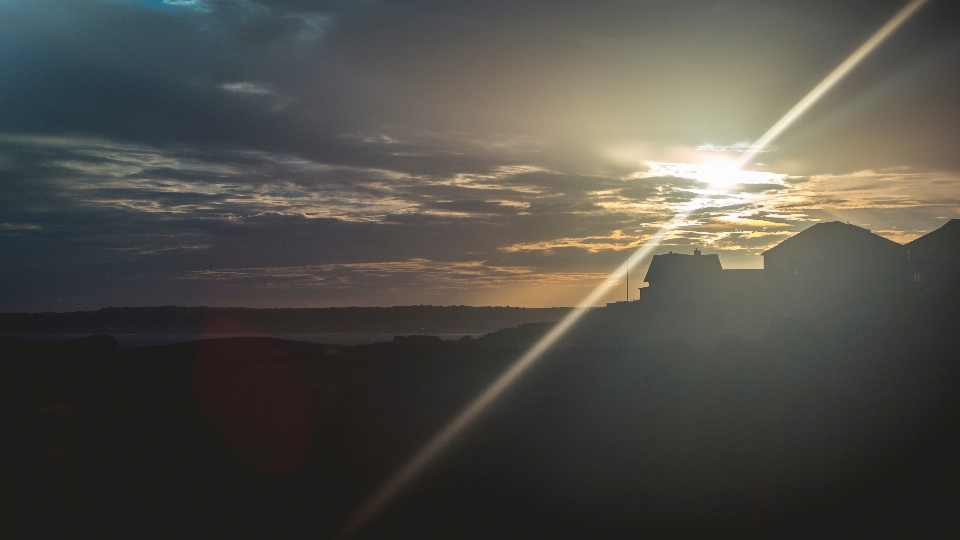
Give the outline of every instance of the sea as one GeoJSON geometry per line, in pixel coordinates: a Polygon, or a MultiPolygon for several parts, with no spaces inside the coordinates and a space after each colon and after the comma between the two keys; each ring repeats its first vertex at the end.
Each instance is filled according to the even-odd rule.
{"type": "MultiPolygon", "coordinates": [[[[392,341],[397,334],[331,333],[266,334],[218,334],[184,333],[105,333],[116,340],[118,348],[126,349],[189,342],[204,339],[215,339],[241,337],[265,337],[297,341],[350,346],[392,341]]],[[[37,340],[60,341],[86,337],[92,334],[4,334],[0,335],[0,341],[33,341],[37,340]]],[[[465,336],[480,337],[480,333],[474,334],[425,334],[439,337],[444,340],[458,340],[465,336]]]]}

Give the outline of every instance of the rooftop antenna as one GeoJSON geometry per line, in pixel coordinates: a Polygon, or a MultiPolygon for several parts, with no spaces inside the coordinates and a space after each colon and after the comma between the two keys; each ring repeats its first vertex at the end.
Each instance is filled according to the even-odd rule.
{"type": "Polygon", "coordinates": [[[630,297],[629,280],[629,268],[626,272],[626,301],[630,300],[629,295],[630,297]]]}

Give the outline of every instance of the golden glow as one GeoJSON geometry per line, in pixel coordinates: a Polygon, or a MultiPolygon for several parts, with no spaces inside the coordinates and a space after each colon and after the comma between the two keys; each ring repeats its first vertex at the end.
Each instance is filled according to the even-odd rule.
{"type": "Polygon", "coordinates": [[[355,533],[374,517],[411,481],[494,401],[524,373],[570,329],[592,307],[615,287],[621,287],[622,276],[637,265],[641,260],[649,256],[665,237],[683,221],[695,207],[696,201],[692,201],[665,225],[643,246],[638,249],[597,287],[581,301],[579,305],[561,320],[465,408],[448,423],[385,484],[351,516],[341,530],[339,536],[344,539],[355,533]]]}
{"type": "Polygon", "coordinates": [[[735,162],[723,159],[715,159],[706,162],[700,166],[700,170],[699,179],[707,183],[711,188],[718,189],[726,189],[743,182],[743,174],[735,162]]]}
{"type": "MultiPolygon", "coordinates": [[[[684,221],[700,202],[703,194],[688,203],[643,246],[633,252],[629,258],[615,270],[574,309],[539,340],[498,378],[447,424],[384,485],[353,513],[340,531],[340,537],[347,537],[355,533],[384,509],[388,503],[488,407],[504,391],[523,374],[572,327],[584,314],[614,287],[620,286],[622,276],[631,270],[643,259],[649,256],[665,237],[684,221]]],[[[740,169],[767,146],[905,21],[928,0],[912,0],[812,90],[734,162],[707,162],[700,169],[713,187],[732,186],[741,173],[740,169]]]]}

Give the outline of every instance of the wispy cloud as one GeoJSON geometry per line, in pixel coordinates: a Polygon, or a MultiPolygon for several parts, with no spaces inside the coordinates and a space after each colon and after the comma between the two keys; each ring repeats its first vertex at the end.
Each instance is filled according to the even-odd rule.
{"type": "Polygon", "coordinates": [[[268,85],[260,83],[250,82],[235,82],[231,83],[225,83],[220,85],[220,88],[229,92],[254,95],[269,95],[274,93],[274,90],[268,85]]]}
{"type": "Polygon", "coordinates": [[[529,266],[504,266],[481,261],[444,262],[421,259],[412,259],[404,261],[387,261],[372,263],[354,263],[199,270],[190,272],[180,278],[187,280],[210,280],[241,285],[245,283],[256,282],[269,287],[298,287],[304,285],[321,285],[326,287],[341,288],[376,282],[392,287],[405,286],[415,283],[427,284],[431,287],[458,290],[474,290],[509,286],[540,285],[600,281],[606,277],[602,272],[543,272],[529,266]]]}
{"type": "Polygon", "coordinates": [[[38,225],[27,223],[0,223],[0,230],[7,231],[16,231],[35,230],[39,230],[43,228],[38,225]]]}
{"type": "MultiPolygon", "coordinates": [[[[702,151],[728,153],[726,152],[742,153],[749,149],[752,144],[750,141],[741,141],[730,145],[725,145],[709,143],[705,143],[696,147],[697,150],[702,151]]],[[[762,149],[761,152],[767,152],[772,150],[769,148],[762,149]]]]}
{"type": "MultiPolygon", "coordinates": [[[[852,219],[896,240],[908,240],[931,226],[919,217],[908,224],[893,213],[907,211],[939,215],[960,210],[960,179],[947,173],[922,173],[896,169],[801,178],[771,171],[742,171],[731,185],[714,186],[700,164],[652,161],[627,174],[572,175],[538,162],[537,156],[490,157],[453,170],[424,170],[421,164],[396,163],[394,167],[364,167],[332,163],[297,155],[244,149],[162,147],[86,138],[0,135],[0,170],[23,175],[21,197],[35,191],[60,206],[54,213],[21,207],[0,226],[5,238],[16,239],[27,233],[52,240],[67,234],[77,245],[96,244],[84,256],[135,266],[150,259],[168,282],[241,289],[338,291],[345,295],[365,287],[383,288],[396,299],[428,287],[435,298],[477,299],[499,297],[506,302],[552,305],[546,294],[568,295],[600,280],[623,252],[640,246],[682,206],[697,197],[699,207],[664,240],[662,249],[682,250],[697,247],[753,257],[819,219],[852,219]],[[124,222],[125,234],[110,234],[102,223],[124,222]],[[53,215],[69,216],[79,224],[66,227],[53,215]]],[[[359,143],[377,148],[399,146],[438,161],[451,154],[444,149],[388,135],[359,143]]]]}

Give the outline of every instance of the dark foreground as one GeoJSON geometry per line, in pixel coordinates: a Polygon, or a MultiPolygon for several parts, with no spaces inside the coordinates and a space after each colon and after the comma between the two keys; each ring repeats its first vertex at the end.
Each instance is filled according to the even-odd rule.
{"type": "MultiPolygon", "coordinates": [[[[568,342],[548,355],[376,521],[357,535],[362,538],[689,538],[958,537],[960,529],[960,319],[953,299],[906,299],[895,316],[841,317],[828,326],[776,318],[760,342],[727,336],[707,348],[674,340],[568,342]]],[[[70,342],[0,343],[0,534],[3,538],[54,537],[111,538],[331,538],[354,508],[439,427],[521,353],[542,327],[531,326],[478,339],[449,342],[426,338],[354,347],[332,346],[259,338],[214,340],[131,350],[117,350],[110,338],[91,337],[70,342]]]]}

